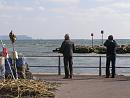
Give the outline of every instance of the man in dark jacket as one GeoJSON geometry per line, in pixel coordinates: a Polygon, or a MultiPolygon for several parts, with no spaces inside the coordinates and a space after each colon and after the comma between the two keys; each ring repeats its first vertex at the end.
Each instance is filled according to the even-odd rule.
{"type": "Polygon", "coordinates": [[[64,62],[65,76],[64,78],[67,79],[68,78],[72,78],[73,72],[73,67],[72,69],[73,61],[73,53],[75,50],[74,44],[70,39],[68,34],[65,34],[65,38],[63,42],[62,43],[60,50],[61,54],[62,52],[64,57],[64,62]]]}
{"type": "Polygon", "coordinates": [[[111,35],[109,35],[108,38],[109,39],[105,41],[104,46],[106,46],[107,49],[106,54],[106,78],[109,78],[110,74],[110,69],[109,71],[110,67],[110,61],[112,64],[112,77],[110,78],[114,78],[115,76],[115,68],[116,54],[116,50],[117,44],[115,40],[113,40],[113,36],[111,35]]]}

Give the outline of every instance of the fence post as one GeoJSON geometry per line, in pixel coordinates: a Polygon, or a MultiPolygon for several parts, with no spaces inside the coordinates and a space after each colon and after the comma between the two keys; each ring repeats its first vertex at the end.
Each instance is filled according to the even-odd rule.
{"type": "Polygon", "coordinates": [[[58,75],[61,75],[61,65],[60,54],[58,57],[58,75]]]}
{"type": "Polygon", "coordinates": [[[102,74],[101,62],[101,56],[99,56],[99,76],[103,75],[102,74]]]}

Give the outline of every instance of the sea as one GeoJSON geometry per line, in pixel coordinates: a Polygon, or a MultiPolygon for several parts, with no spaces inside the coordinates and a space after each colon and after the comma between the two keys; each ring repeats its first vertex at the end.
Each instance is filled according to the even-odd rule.
{"type": "MultiPolygon", "coordinates": [[[[63,40],[64,39],[48,39],[44,40],[39,39],[37,40],[17,40],[14,45],[15,49],[18,53],[18,54],[21,53],[23,54],[27,62],[30,67],[30,71],[33,73],[37,73],[54,74],[58,74],[58,67],[50,67],[51,66],[58,66],[59,62],[59,58],[56,56],[62,56],[62,54],[57,52],[53,52],[55,49],[60,47],[63,40]],[[37,66],[44,66],[42,67],[36,67],[37,66]],[[31,67],[34,66],[36,66],[35,67],[31,67]],[[45,65],[46,67],[44,67],[45,65]],[[48,65],[49,67],[47,67],[48,65]],[[55,56],[57,57],[54,57],[55,56]]],[[[101,58],[101,66],[104,67],[106,62],[105,54],[86,53],[74,53],[73,64],[73,73],[77,75],[82,74],[89,74],[98,75],[99,73],[99,68],[84,68],[86,67],[99,67],[99,57],[97,56],[105,56],[101,58]],[[87,57],[82,57],[82,56],[86,56],[87,57]],[[79,68],[79,67],[83,67],[83,68],[79,68]],[[92,57],[95,56],[97,57],[92,57]],[[80,57],[77,57],[78,56],[80,57]]],[[[116,67],[130,67],[130,54],[117,54],[116,65],[116,67]]],[[[72,40],[75,44],[76,45],[92,45],[92,40],[90,39],[72,39],[72,40]]],[[[116,68],[116,74],[123,75],[130,75],[130,68],[116,68]]],[[[11,41],[7,40],[3,40],[3,42],[8,49],[11,56],[13,49],[13,47],[11,41]]],[[[130,39],[116,39],[117,43],[120,45],[130,44],[130,39]]],[[[102,45],[102,41],[101,39],[94,39],[93,42],[94,45],[102,45]]],[[[63,59],[63,57],[60,58],[61,68],[61,73],[64,74],[63,59]]],[[[104,76],[105,72],[105,68],[102,68],[102,73],[104,76]]],[[[105,39],[103,40],[104,42],[105,40],[105,39]]],[[[1,50],[2,52],[2,47],[1,50]]]]}

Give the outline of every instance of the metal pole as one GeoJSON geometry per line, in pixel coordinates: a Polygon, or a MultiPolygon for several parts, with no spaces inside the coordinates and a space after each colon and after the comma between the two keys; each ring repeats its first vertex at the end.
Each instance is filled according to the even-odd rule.
{"type": "Polygon", "coordinates": [[[103,33],[102,35],[102,46],[103,44],[103,33]]]}
{"type": "Polygon", "coordinates": [[[91,32],[92,40],[92,49],[93,47],[93,38],[94,34],[92,33],[91,32]]]}
{"type": "Polygon", "coordinates": [[[103,75],[102,74],[101,62],[101,56],[99,56],[99,76],[103,75]]]}
{"type": "Polygon", "coordinates": [[[105,31],[101,30],[102,38],[102,46],[103,44],[103,36],[104,32],[105,31]]]}
{"type": "Polygon", "coordinates": [[[61,63],[60,56],[58,56],[58,60],[59,58],[58,63],[58,75],[61,75],[61,63]]]}
{"type": "Polygon", "coordinates": [[[93,47],[93,35],[92,37],[92,49],[93,47]]]}

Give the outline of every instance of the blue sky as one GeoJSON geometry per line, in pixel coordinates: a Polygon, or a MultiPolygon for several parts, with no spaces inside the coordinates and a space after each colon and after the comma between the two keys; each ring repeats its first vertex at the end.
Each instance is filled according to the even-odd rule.
{"type": "Polygon", "coordinates": [[[11,29],[16,35],[25,34],[34,38],[45,39],[63,39],[64,35],[64,34],[69,33],[71,38],[85,39],[89,39],[91,38],[90,34],[94,32],[94,38],[101,38],[101,34],[100,31],[104,29],[104,38],[108,38],[106,37],[111,34],[117,39],[122,38],[130,38],[130,0],[0,0],[0,35],[8,35],[11,29]]]}

